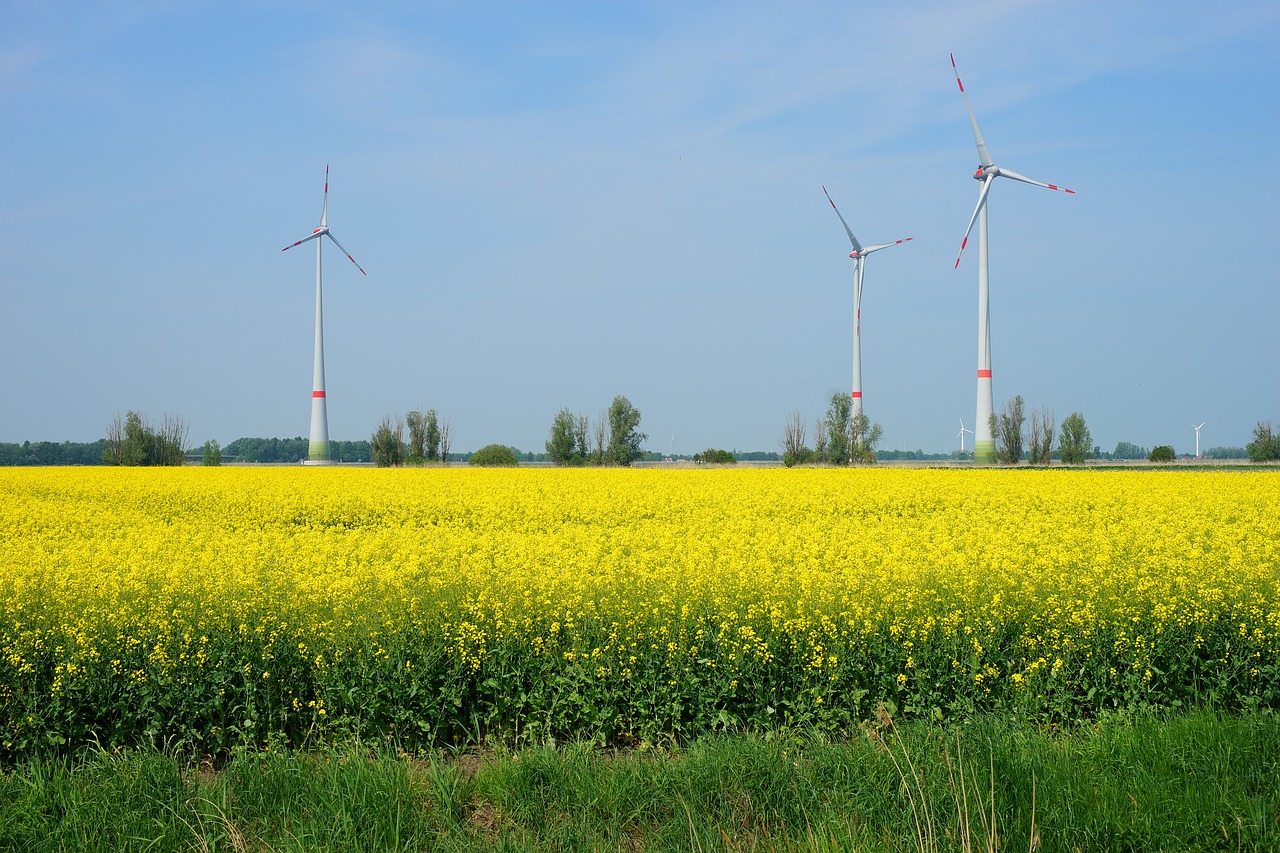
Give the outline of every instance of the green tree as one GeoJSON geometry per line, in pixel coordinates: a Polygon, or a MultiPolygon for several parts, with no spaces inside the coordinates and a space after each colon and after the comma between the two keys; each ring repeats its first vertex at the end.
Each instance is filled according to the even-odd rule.
{"type": "Polygon", "coordinates": [[[850,421],[850,460],[851,464],[866,465],[874,464],[877,460],[875,445],[881,440],[883,431],[879,424],[871,424],[868,418],[864,412],[859,411],[850,421]]]}
{"type": "Polygon", "coordinates": [[[826,460],[838,465],[850,464],[852,437],[851,427],[852,421],[852,400],[850,396],[837,392],[832,396],[824,421],[827,442],[826,447],[826,460]]]}
{"type": "Polygon", "coordinates": [[[711,464],[736,464],[737,460],[733,453],[722,449],[710,448],[693,456],[694,463],[711,464]]]}
{"type": "Polygon", "coordinates": [[[551,461],[558,466],[565,466],[573,463],[577,446],[576,431],[576,420],[572,412],[567,408],[562,408],[554,417],[545,446],[547,454],[551,461]]]}
{"type": "MultiPolygon", "coordinates": [[[[441,442],[441,431],[436,411],[433,407],[426,412],[424,419],[424,459],[434,461],[440,456],[441,442]]],[[[441,461],[447,461],[441,457],[441,461]]]]}
{"type": "Polygon", "coordinates": [[[1153,447],[1148,456],[1148,460],[1152,462],[1172,462],[1176,459],[1176,454],[1173,447],[1168,445],[1161,445],[1153,447]]]}
{"type": "Polygon", "coordinates": [[[1256,462],[1274,461],[1280,458],[1280,435],[1269,421],[1259,421],[1253,431],[1253,440],[1246,445],[1246,451],[1250,460],[1256,462]]]}
{"type": "Polygon", "coordinates": [[[421,464],[426,458],[426,419],[422,412],[414,410],[405,414],[405,421],[409,435],[406,460],[409,464],[421,464]]]}
{"type": "Polygon", "coordinates": [[[1082,413],[1074,412],[1063,421],[1059,446],[1059,454],[1063,464],[1083,464],[1091,454],[1092,440],[1082,413]]]}
{"type": "Polygon", "coordinates": [[[618,394],[613,400],[608,410],[609,440],[605,457],[607,464],[628,466],[641,455],[640,445],[648,436],[638,430],[641,418],[641,412],[634,407],[627,397],[618,394]]]}
{"type": "Polygon", "coordinates": [[[209,466],[219,466],[221,463],[221,450],[219,442],[211,438],[204,444],[202,454],[202,465],[209,466]]]}
{"type": "Polygon", "coordinates": [[[1020,394],[1006,403],[1005,411],[990,416],[990,429],[996,445],[996,459],[1005,464],[1015,465],[1021,460],[1023,447],[1024,401],[1020,394]]]}
{"type": "Polygon", "coordinates": [[[372,460],[376,466],[382,467],[402,466],[404,458],[403,433],[403,422],[398,415],[393,421],[392,416],[384,416],[371,437],[370,444],[372,460]]]}
{"type": "Polygon", "coordinates": [[[447,464],[452,446],[455,437],[451,419],[446,418],[439,423],[439,457],[441,462],[447,464]]]}
{"type": "Polygon", "coordinates": [[[485,467],[510,467],[518,465],[517,451],[513,448],[497,444],[490,444],[472,453],[468,461],[469,465],[485,467]]]}

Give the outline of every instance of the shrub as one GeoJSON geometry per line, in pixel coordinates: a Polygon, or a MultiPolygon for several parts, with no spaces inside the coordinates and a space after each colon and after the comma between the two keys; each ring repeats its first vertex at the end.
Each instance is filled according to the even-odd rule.
{"type": "Polygon", "coordinates": [[[518,462],[515,450],[510,447],[497,444],[490,444],[472,453],[468,461],[470,465],[486,467],[517,466],[518,462]]]}
{"type": "Polygon", "coordinates": [[[722,449],[708,449],[693,456],[693,461],[698,463],[717,464],[735,464],[737,461],[736,457],[730,452],[722,449]]]}
{"type": "Polygon", "coordinates": [[[1149,461],[1154,462],[1173,462],[1176,456],[1174,449],[1168,445],[1154,446],[1148,456],[1149,461]]]}

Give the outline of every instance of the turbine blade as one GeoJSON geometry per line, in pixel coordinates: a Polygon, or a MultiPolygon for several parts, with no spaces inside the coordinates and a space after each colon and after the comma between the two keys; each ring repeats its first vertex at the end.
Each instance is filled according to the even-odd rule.
{"type": "Polygon", "coordinates": [[[902,244],[910,241],[914,239],[913,237],[908,237],[893,242],[881,244],[876,244],[862,248],[862,254],[864,255],[887,248],[902,244]]]}
{"type": "Polygon", "coordinates": [[[834,203],[829,194],[823,185],[823,192],[827,197],[829,202],[837,214],[848,235],[855,252],[861,253],[863,248],[854,235],[852,231],[834,203]]]}
{"type": "Polygon", "coordinates": [[[974,114],[971,108],[957,69],[953,54],[950,54],[951,62],[962,97],[971,123],[981,165],[985,167],[990,167],[994,164],[989,154],[974,114]]]}
{"type": "Polygon", "coordinates": [[[326,164],[326,173],[324,189],[324,197],[320,225],[323,229],[327,224],[327,201],[329,181],[329,164],[326,164]]]}
{"type": "Polygon", "coordinates": [[[283,248],[282,251],[286,251],[318,237],[325,232],[319,229],[318,229],[310,235],[283,248]]]}
{"type": "Polygon", "coordinates": [[[978,201],[967,227],[959,253],[958,253],[954,268],[958,268],[962,254],[967,245],[967,239],[977,218],[985,203],[995,176],[990,173],[983,181],[978,201]]]}
{"type": "Polygon", "coordinates": [[[1075,191],[1067,188],[1035,180],[1014,171],[1000,167],[1000,176],[1041,187],[1063,192],[1075,195],[1075,191]]]}
{"type": "Polygon", "coordinates": [[[352,263],[357,266],[361,273],[367,276],[367,274],[363,269],[336,239],[331,232],[327,231],[325,232],[335,244],[352,263]]]}

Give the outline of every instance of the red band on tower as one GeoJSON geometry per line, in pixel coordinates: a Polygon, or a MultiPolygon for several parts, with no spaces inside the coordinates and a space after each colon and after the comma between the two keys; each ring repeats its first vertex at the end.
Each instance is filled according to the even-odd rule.
{"type": "Polygon", "coordinates": [[[978,369],[977,374],[978,378],[991,378],[993,372],[989,369],[984,370],[982,369],[978,369]]]}
{"type": "Polygon", "coordinates": [[[327,393],[323,390],[314,390],[313,393],[313,398],[325,398],[327,393]]]}

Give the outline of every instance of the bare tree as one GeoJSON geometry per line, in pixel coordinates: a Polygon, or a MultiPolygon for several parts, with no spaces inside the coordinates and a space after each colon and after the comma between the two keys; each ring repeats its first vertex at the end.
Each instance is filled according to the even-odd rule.
{"type": "Polygon", "coordinates": [[[608,448],[609,438],[609,416],[607,410],[602,410],[595,421],[592,434],[594,443],[591,456],[591,464],[599,466],[604,464],[605,455],[608,448]]]}
{"type": "Polygon", "coordinates": [[[991,433],[996,443],[996,458],[1006,464],[1017,464],[1021,459],[1023,447],[1024,403],[1022,396],[1018,395],[1006,403],[1005,410],[998,415],[992,414],[990,418],[991,433]]]}
{"type": "Polygon", "coordinates": [[[829,448],[829,443],[826,423],[822,418],[818,418],[815,422],[814,436],[815,440],[814,455],[815,461],[822,462],[828,461],[827,457],[829,448]]]}
{"type": "Polygon", "coordinates": [[[794,410],[789,417],[784,427],[784,436],[781,442],[784,462],[794,463],[801,461],[806,449],[806,425],[802,416],[798,410],[794,410]]]}
{"type": "Polygon", "coordinates": [[[582,458],[582,464],[587,464],[590,460],[592,455],[590,443],[590,419],[584,415],[577,415],[575,422],[574,432],[576,452],[582,458]]]}
{"type": "Polygon", "coordinates": [[[158,463],[164,465],[182,465],[185,460],[186,447],[189,436],[189,426],[185,419],[174,415],[164,414],[158,444],[158,463]]]}
{"type": "Polygon", "coordinates": [[[125,457],[126,439],[125,421],[117,411],[108,427],[107,446],[104,452],[104,462],[109,465],[123,465],[125,457]]]}
{"type": "Polygon", "coordinates": [[[452,420],[447,418],[439,423],[440,460],[445,463],[448,463],[448,455],[451,449],[454,436],[451,421],[452,420]]]}
{"type": "Polygon", "coordinates": [[[1053,448],[1056,428],[1053,412],[1046,407],[1042,406],[1039,412],[1033,410],[1030,415],[1029,424],[1029,460],[1031,465],[1050,465],[1052,461],[1053,448]]]}

